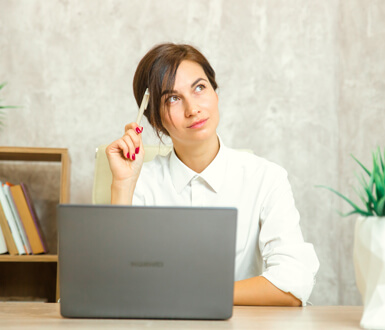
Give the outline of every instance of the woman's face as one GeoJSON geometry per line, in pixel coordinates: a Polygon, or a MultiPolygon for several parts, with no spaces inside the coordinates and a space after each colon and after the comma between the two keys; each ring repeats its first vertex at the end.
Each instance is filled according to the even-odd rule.
{"type": "Polygon", "coordinates": [[[209,81],[202,67],[196,62],[186,60],[181,62],[177,70],[174,87],[173,91],[163,91],[163,95],[161,101],[161,114],[163,126],[166,128],[174,144],[192,144],[196,142],[203,141],[216,136],[216,129],[219,123],[218,96],[209,81]],[[169,107],[169,113],[168,115],[167,106],[169,107]]]}

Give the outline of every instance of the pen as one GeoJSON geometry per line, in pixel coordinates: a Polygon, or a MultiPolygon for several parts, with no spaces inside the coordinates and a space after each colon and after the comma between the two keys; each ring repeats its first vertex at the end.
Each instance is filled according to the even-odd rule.
{"type": "Polygon", "coordinates": [[[139,110],[138,115],[136,121],[136,122],[139,126],[144,112],[146,109],[148,105],[149,99],[150,94],[148,89],[147,87],[143,97],[139,110]]]}

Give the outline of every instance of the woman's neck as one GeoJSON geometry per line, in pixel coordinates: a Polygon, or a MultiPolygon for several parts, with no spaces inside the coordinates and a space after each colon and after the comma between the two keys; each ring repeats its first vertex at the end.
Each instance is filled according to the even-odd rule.
{"type": "Polygon", "coordinates": [[[214,159],[218,153],[219,149],[219,140],[216,134],[208,140],[201,142],[193,144],[186,145],[182,145],[174,142],[174,146],[175,152],[179,159],[188,167],[197,173],[201,173],[214,159]]]}

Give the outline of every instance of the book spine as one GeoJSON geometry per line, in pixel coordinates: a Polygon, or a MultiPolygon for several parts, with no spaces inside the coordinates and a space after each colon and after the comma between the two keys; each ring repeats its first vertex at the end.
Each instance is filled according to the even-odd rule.
{"type": "Polygon", "coordinates": [[[14,239],[7,220],[2,206],[0,202],[0,225],[3,231],[4,236],[8,251],[10,255],[16,255],[19,253],[18,252],[14,239]]]}
{"type": "Polygon", "coordinates": [[[6,198],[7,198],[13,217],[14,218],[20,234],[26,254],[32,254],[32,250],[29,243],[24,227],[22,223],[15,205],[13,199],[12,194],[11,194],[9,185],[5,184],[3,186],[6,198]]]}
{"type": "Polygon", "coordinates": [[[44,249],[38,234],[38,231],[36,227],[29,209],[22,189],[20,185],[14,185],[10,187],[10,192],[13,198],[14,203],[19,215],[21,221],[25,230],[27,238],[31,247],[33,254],[37,254],[44,253],[44,249]]]}
{"type": "Polygon", "coordinates": [[[1,226],[0,227],[0,254],[3,254],[8,252],[8,251],[5,239],[1,226]]]}
{"type": "Polygon", "coordinates": [[[44,253],[47,253],[48,251],[47,245],[40,224],[33,202],[30,195],[29,190],[25,184],[26,183],[20,183],[23,193],[33,220],[38,233],[38,235],[44,250],[44,253]]]}
{"type": "Polygon", "coordinates": [[[14,218],[11,212],[10,207],[6,198],[2,183],[0,180],[0,203],[2,204],[3,210],[9,225],[12,234],[19,254],[26,254],[21,237],[14,218]]]}

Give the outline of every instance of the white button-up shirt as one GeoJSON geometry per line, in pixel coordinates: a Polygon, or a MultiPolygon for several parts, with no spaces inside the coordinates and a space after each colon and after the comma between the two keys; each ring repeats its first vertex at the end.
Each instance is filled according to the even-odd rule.
{"type": "Polygon", "coordinates": [[[191,206],[236,207],[238,211],[235,281],[262,275],[282,291],[291,293],[302,301],[304,307],[315,284],[315,275],[320,265],[312,244],[304,242],[299,223],[300,217],[295,205],[290,184],[287,178],[287,172],[279,166],[253,154],[229,149],[220,140],[220,149],[216,157],[202,173],[196,173],[179,160],[174,151],[165,156],[158,156],[152,161],[144,164],[134,192],[133,205],[170,206],[191,206]]]}

